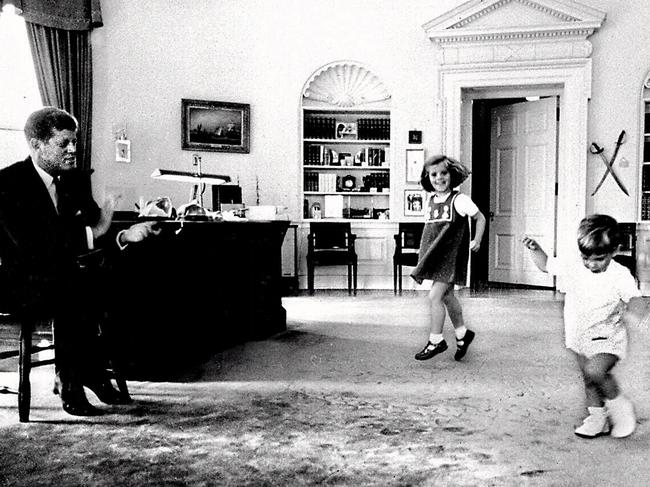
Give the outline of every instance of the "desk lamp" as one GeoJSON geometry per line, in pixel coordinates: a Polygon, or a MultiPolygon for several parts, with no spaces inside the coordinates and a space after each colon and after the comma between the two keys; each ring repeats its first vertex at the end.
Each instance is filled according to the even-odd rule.
{"type": "Polygon", "coordinates": [[[156,168],[151,175],[152,178],[190,183],[193,185],[190,198],[190,203],[196,203],[203,209],[203,194],[206,184],[215,185],[219,185],[227,183],[231,181],[231,177],[224,175],[208,174],[201,172],[201,157],[195,154],[193,164],[194,168],[194,172],[189,172],[156,168]]]}

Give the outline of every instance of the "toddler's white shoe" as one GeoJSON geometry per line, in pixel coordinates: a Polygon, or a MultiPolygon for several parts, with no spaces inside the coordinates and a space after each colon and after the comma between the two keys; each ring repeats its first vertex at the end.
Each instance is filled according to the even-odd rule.
{"type": "Polygon", "coordinates": [[[584,438],[595,438],[600,436],[610,434],[610,429],[606,409],[603,407],[587,407],[589,414],[584,420],[581,426],[575,429],[574,433],[578,436],[584,438]]]}
{"type": "Polygon", "coordinates": [[[636,425],[636,419],[633,405],[631,401],[621,394],[615,398],[610,400],[606,400],[605,403],[610,420],[612,424],[611,436],[617,438],[623,438],[629,436],[634,432],[636,425]]]}

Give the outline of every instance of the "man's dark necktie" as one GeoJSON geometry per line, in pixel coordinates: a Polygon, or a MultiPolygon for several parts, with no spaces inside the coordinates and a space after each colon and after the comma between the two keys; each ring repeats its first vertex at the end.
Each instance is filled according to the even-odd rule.
{"type": "Polygon", "coordinates": [[[64,182],[60,178],[60,176],[55,176],[53,180],[56,189],[57,197],[57,211],[60,216],[68,216],[69,208],[69,196],[64,182]]]}

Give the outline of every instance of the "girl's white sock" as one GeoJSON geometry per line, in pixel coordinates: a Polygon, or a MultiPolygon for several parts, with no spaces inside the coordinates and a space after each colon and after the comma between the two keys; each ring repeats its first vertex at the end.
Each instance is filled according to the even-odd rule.
{"type": "Polygon", "coordinates": [[[429,337],[429,341],[434,345],[443,341],[444,339],[443,334],[437,334],[431,333],[429,337]]]}
{"type": "Polygon", "coordinates": [[[467,332],[467,328],[463,325],[455,329],[455,332],[456,338],[460,340],[461,339],[464,337],[466,332],[467,332]]]}

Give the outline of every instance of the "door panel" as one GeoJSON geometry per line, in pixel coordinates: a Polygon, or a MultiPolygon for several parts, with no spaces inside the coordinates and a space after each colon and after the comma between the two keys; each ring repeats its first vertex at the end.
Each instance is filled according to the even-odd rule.
{"type": "Polygon", "coordinates": [[[555,239],[555,200],[557,128],[556,115],[556,98],[500,106],[491,111],[491,184],[490,199],[491,213],[489,237],[489,264],[488,279],[493,282],[553,287],[553,277],[536,269],[520,240],[523,235],[529,235],[537,239],[550,256],[554,253],[555,239]]]}

